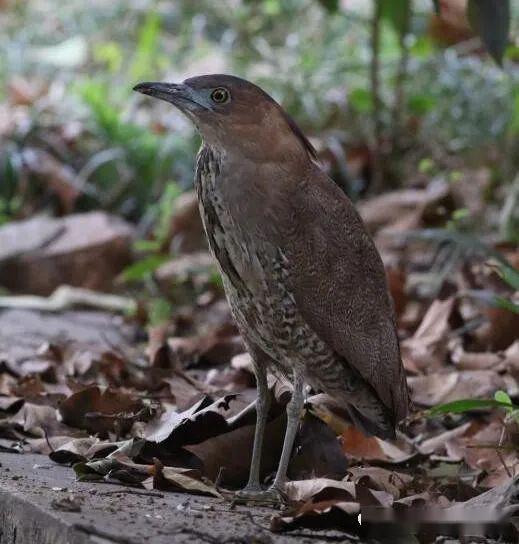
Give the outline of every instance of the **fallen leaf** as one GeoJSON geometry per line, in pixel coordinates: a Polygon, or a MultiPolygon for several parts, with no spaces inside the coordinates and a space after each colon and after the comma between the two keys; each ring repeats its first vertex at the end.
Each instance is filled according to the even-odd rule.
{"type": "MultiPolygon", "coordinates": [[[[223,434],[219,434],[199,444],[186,446],[187,450],[194,454],[202,462],[204,475],[212,480],[216,480],[222,468],[221,479],[222,484],[235,487],[241,487],[246,483],[249,475],[255,429],[254,425],[247,425],[223,434]]],[[[265,477],[276,469],[279,462],[286,424],[286,418],[284,414],[268,422],[265,435],[264,443],[269,446],[263,449],[261,461],[261,477],[265,477]]]]}
{"type": "Polygon", "coordinates": [[[358,530],[358,516],[360,512],[360,504],[357,502],[339,502],[331,500],[315,503],[309,502],[281,514],[272,516],[270,528],[273,532],[279,532],[299,527],[305,527],[317,529],[336,527],[358,530]]]}
{"type": "MultiPolygon", "coordinates": [[[[59,446],[54,446],[54,449],[48,453],[50,459],[56,463],[65,464],[71,464],[87,460],[89,457],[89,453],[95,443],[99,441],[98,438],[88,437],[86,438],[80,438],[71,440],[59,446]]],[[[55,444],[54,439],[51,444],[55,444]]]]}
{"type": "Polygon", "coordinates": [[[395,500],[402,498],[408,491],[413,481],[413,477],[407,474],[397,472],[380,467],[368,466],[357,466],[348,469],[348,475],[345,481],[350,481],[355,484],[361,484],[373,490],[384,491],[391,494],[395,500]]]}
{"type": "Polygon", "coordinates": [[[409,445],[398,445],[383,440],[376,437],[366,437],[362,432],[352,425],[341,434],[342,442],[342,449],[347,456],[353,459],[367,461],[374,461],[395,464],[406,462],[415,456],[416,452],[410,450],[409,445]]]}
{"type": "MultiPolygon", "coordinates": [[[[207,495],[221,498],[221,494],[216,489],[213,483],[208,481],[202,481],[200,473],[196,470],[176,467],[165,467],[159,460],[155,460],[153,476],[151,480],[153,488],[180,491],[203,495],[207,495]]],[[[150,480],[143,482],[144,487],[149,487],[150,480]]]]}
{"type": "Polygon", "coordinates": [[[124,393],[107,389],[103,391],[97,386],[91,386],[74,393],[61,403],[59,411],[64,423],[73,427],[84,429],[94,433],[105,435],[110,431],[117,431],[121,433],[126,433],[137,418],[145,419],[142,401],[124,393]]]}
{"type": "Polygon", "coordinates": [[[467,371],[444,373],[437,373],[407,378],[412,400],[418,405],[429,407],[461,399],[492,398],[494,393],[498,390],[507,388],[504,379],[497,372],[490,370],[467,371]]]}
{"type": "Polygon", "coordinates": [[[314,478],[304,480],[292,481],[285,483],[284,492],[289,501],[305,503],[309,501],[318,502],[330,501],[334,500],[340,502],[350,502],[355,501],[355,485],[353,482],[339,481],[327,478],[314,478]]]}
{"type": "Polygon", "coordinates": [[[289,477],[296,480],[319,477],[341,478],[345,475],[347,467],[347,461],[338,438],[331,428],[320,419],[307,412],[303,420],[296,438],[292,457],[289,466],[289,477]]]}
{"type": "Polygon", "coordinates": [[[449,319],[455,303],[455,297],[450,297],[444,300],[435,300],[431,305],[423,318],[419,327],[412,337],[403,341],[401,345],[403,357],[411,359],[413,363],[419,370],[430,372],[438,369],[444,366],[447,352],[447,341],[450,330],[449,319]]]}
{"type": "Polygon", "coordinates": [[[189,409],[179,413],[172,408],[168,409],[157,422],[150,422],[145,429],[145,436],[148,441],[164,444],[166,446],[179,447],[186,444],[196,444],[228,430],[228,424],[223,414],[229,410],[229,404],[237,395],[227,395],[213,402],[211,398],[206,396],[189,409]]]}

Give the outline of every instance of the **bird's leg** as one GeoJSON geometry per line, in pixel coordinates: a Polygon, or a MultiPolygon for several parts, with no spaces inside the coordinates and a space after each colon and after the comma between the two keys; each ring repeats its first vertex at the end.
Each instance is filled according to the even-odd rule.
{"type": "Polygon", "coordinates": [[[258,397],[256,403],[256,412],[257,416],[252,457],[248,482],[246,486],[240,493],[241,496],[254,495],[262,492],[260,481],[260,471],[261,455],[265,430],[271,401],[270,393],[267,382],[267,374],[265,366],[259,364],[254,361],[254,367],[257,384],[258,397]]]}
{"type": "Polygon", "coordinates": [[[266,386],[266,375],[260,373],[255,365],[258,378],[258,387],[257,422],[249,482],[243,490],[237,493],[238,498],[267,505],[278,505],[283,502],[282,489],[286,479],[286,474],[304,402],[304,380],[301,370],[294,370],[294,388],[291,400],[287,406],[287,424],[281,457],[274,482],[267,490],[262,491],[259,482],[259,466],[262,442],[270,401],[270,393],[266,386]],[[267,398],[266,404],[259,403],[262,398],[267,398]],[[264,382],[262,382],[260,376],[264,376],[264,382]],[[262,390],[268,394],[262,394],[262,390]]]}
{"type": "Polygon", "coordinates": [[[289,462],[294,442],[297,432],[304,401],[304,381],[302,373],[300,369],[294,368],[294,378],[292,398],[287,406],[287,425],[282,452],[276,475],[274,481],[269,490],[273,494],[281,494],[286,479],[286,475],[289,462]]]}

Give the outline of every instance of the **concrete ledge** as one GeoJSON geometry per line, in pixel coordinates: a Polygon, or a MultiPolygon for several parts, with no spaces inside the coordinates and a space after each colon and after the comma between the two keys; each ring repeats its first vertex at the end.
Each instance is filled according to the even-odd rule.
{"type": "Polygon", "coordinates": [[[91,542],[89,537],[75,530],[61,518],[10,492],[0,490],[0,544],[19,544],[23,543],[46,544],[68,544],[72,543],[85,544],[91,542]]]}
{"type": "Polygon", "coordinates": [[[349,542],[342,533],[333,531],[322,533],[298,530],[297,535],[271,533],[268,529],[272,509],[238,506],[230,510],[230,504],[220,500],[184,494],[150,491],[110,484],[77,482],[72,469],[52,463],[46,456],[30,454],[14,454],[0,453],[0,544],[177,544],[197,543],[222,544],[317,544],[332,541],[349,542]],[[73,505],[77,511],[67,511],[67,500],[73,496],[73,505]]]}

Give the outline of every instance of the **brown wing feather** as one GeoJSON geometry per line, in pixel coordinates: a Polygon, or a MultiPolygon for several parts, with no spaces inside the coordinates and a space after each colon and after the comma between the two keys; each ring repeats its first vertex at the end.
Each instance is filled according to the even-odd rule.
{"type": "Polygon", "coordinates": [[[291,226],[285,233],[281,244],[291,270],[290,277],[291,286],[298,308],[314,331],[351,365],[356,368],[365,380],[372,386],[382,402],[392,413],[396,421],[406,417],[408,406],[408,393],[399,348],[392,306],[381,259],[354,206],[339,188],[323,173],[315,167],[312,173],[294,192],[291,199],[291,226]]]}

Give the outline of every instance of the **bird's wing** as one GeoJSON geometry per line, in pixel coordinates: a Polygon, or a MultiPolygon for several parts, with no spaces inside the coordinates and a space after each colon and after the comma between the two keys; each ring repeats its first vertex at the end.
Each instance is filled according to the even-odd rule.
{"type": "Polygon", "coordinates": [[[320,171],[315,172],[292,193],[290,200],[289,225],[282,235],[279,246],[283,252],[289,272],[289,283],[298,308],[306,321],[318,335],[360,373],[363,378],[372,386],[382,402],[391,412],[397,421],[407,416],[408,394],[399,348],[393,312],[382,261],[354,206],[333,181],[320,171]]]}

